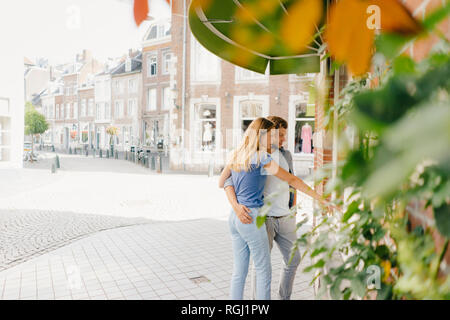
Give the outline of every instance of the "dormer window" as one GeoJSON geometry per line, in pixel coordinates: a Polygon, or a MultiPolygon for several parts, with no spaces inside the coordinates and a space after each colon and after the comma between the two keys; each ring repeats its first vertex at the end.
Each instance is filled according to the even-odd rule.
{"type": "Polygon", "coordinates": [[[125,66],[125,72],[130,72],[131,70],[131,60],[129,57],[126,59],[125,66]]]}
{"type": "Polygon", "coordinates": [[[153,25],[150,30],[149,35],[148,34],[147,40],[152,40],[157,38],[157,25],[153,25]]]}
{"type": "Polygon", "coordinates": [[[168,21],[161,23],[152,25],[149,30],[146,40],[154,40],[167,37],[170,36],[171,32],[171,23],[168,21]]]}

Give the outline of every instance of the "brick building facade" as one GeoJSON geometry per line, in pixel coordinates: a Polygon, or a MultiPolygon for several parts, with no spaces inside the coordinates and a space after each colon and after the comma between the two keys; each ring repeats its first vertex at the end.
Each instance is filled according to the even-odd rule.
{"type": "Polygon", "coordinates": [[[167,152],[169,141],[169,111],[173,107],[172,92],[170,84],[170,75],[172,59],[172,31],[170,19],[154,21],[143,38],[142,49],[143,63],[142,67],[143,105],[141,113],[142,121],[142,125],[141,140],[143,145],[153,149],[157,148],[158,142],[162,143],[163,147],[167,152]]]}
{"type": "Polygon", "coordinates": [[[238,67],[216,57],[200,45],[192,35],[186,22],[186,33],[183,32],[184,22],[183,1],[173,1],[172,20],[172,45],[173,57],[176,61],[176,67],[174,71],[174,86],[177,92],[175,102],[176,106],[171,114],[171,141],[170,146],[171,168],[176,169],[184,169],[198,171],[203,171],[213,162],[216,172],[222,167],[227,153],[236,146],[240,139],[243,131],[253,119],[259,116],[278,115],[289,121],[287,147],[293,154],[297,174],[308,174],[314,163],[314,144],[312,140],[315,123],[315,104],[310,88],[316,76],[307,74],[302,76],[290,75],[272,76],[258,74],[238,67]],[[307,123],[311,127],[309,132],[302,137],[302,129],[307,123]],[[183,118],[185,130],[183,134],[183,118]]]}
{"type": "Polygon", "coordinates": [[[129,150],[130,146],[139,144],[139,133],[141,129],[140,113],[142,104],[142,56],[141,52],[132,52],[130,51],[123,61],[117,67],[111,71],[111,95],[112,117],[112,125],[119,129],[115,144],[120,151],[129,150]]]}

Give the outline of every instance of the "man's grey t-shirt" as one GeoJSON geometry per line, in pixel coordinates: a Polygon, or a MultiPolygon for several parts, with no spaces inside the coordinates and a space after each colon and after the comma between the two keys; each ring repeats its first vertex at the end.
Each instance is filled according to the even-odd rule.
{"type": "MultiPolygon", "coordinates": [[[[293,193],[289,191],[289,184],[274,176],[269,175],[265,184],[264,191],[264,202],[266,203],[270,201],[271,208],[268,214],[270,216],[283,216],[289,214],[289,208],[292,207],[293,199],[293,193]]],[[[293,168],[292,157],[290,152],[282,148],[280,149],[276,149],[271,155],[273,160],[283,169],[293,174],[293,168]]],[[[231,178],[231,177],[226,180],[224,187],[231,186],[235,187],[231,178]]]]}
{"type": "MultiPolygon", "coordinates": [[[[289,173],[294,174],[293,160],[292,155],[290,151],[285,149],[282,147],[281,146],[280,150],[283,155],[288,163],[289,169],[289,173]]],[[[294,190],[295,191],[290,191],[289,204],[289,208],[292,208],[294,205],[294,196],[296,191],[294,190]]]]}

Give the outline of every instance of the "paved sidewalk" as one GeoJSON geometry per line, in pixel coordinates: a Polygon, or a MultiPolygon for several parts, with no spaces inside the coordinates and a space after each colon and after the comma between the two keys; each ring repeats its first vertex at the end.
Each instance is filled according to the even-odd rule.
{"type": "MultiPolygon", "coordinates": [[[[107,159],[68,155],[61,155],[61,169],[53,175],[49,169],[54,155],[50,154],[47,159],[28,165],[28,169],[16,170],[0,170],[0,213],[9,229],[0,238],[0,254],[6,262],[15,260],[10,258],[18,257],[24,262],[0,271],[0,299],[227,299],[232,269],[232,253],[227,221],[229,213],[229,206],[223,191],[217,187],[218,177],[208,177],[204,175],[174,174],[157,174],[148,169],[123,160],[107,159]],[[132,225],[139,221],[146,220],[149,224],[132,225]]],[[[313,291],[309,284],[311,277],[300,272],[309,262],[305,260],[300,267],[296,279],[293,299],[313,299],[313,291]]],[[[276,292],[283,261],[277,247],[273,248],[273,298],[277,297],[276,292]]],[[[312,211],[312,202],[308,197],[298,194],[301,205],[297,219],[304,213],[310,216],[312,211]]],[[[250,280],[249,276],[245,297],[250,299],[250,280]]]]}
{"type": "Polygon", "coordinates": [[[12,210],[8,211],[0,209],[0,271],[4,270],[29,259],[68,244],[74,241],[99,231],[133,225],[149,223],[152,221],[142,218],[124,218],[100,215],[88,214],[77,214],[70,212],[63,212],[32,210],[12,210]]]}
{"type": "MultiPolygon", "coordinates": [[[[101,232],[46,254],[0,273],[0,299],[228,299],[229,287],[232,269],[232,251],[227,222],[213,219],[196,220],[177,222],[165,222],[120,228],[101,232]]],[[[306,266],[305,260],[300,267],[295,281],[293,299],[313,299],[313,289],[309,286],[310,276],[301,273],[300,269],[306,266]]],[[[272,257],[273,269],[272,298],[277,300],[277,291],[282,264],[279,250],[274,247],[272,257]]],[[[250,299],[250,277],[248,277],[245,294],[245,299],[250,299]]]]}

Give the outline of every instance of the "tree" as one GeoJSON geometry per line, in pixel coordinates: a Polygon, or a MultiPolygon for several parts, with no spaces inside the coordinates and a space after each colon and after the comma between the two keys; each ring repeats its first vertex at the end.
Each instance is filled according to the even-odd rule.
{"type": "Polygon", "coordinates": [[[34,146],[34,137],[43,133],[48,129],[48,123],[43,115],[37,111],[33,105],[28,101],[25,106],[25,134],[32,136],[32,149],[31,153],[33,156],[34,146]]]}

